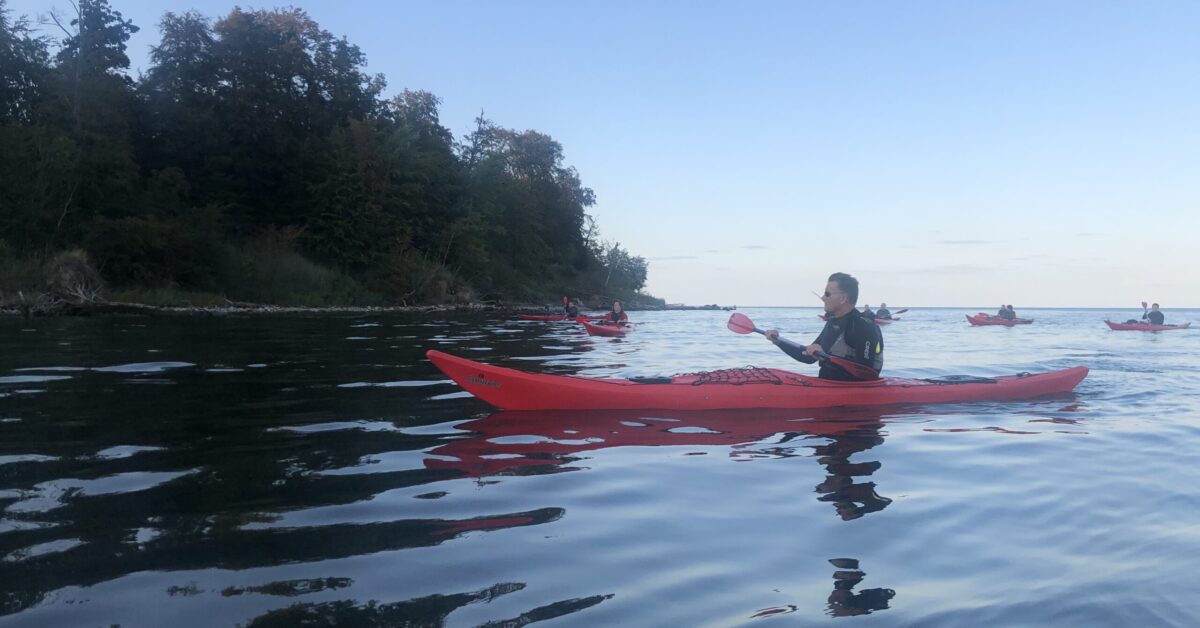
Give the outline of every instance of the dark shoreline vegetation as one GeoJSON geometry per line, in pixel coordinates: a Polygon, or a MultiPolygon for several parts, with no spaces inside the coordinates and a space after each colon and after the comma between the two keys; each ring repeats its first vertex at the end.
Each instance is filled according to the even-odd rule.
{"type": "Polygon", "coordinates": [[[194,12],[164,14],[146,73],[130,78],[126,42],[139,29],[104,0],[80,0],[72,15],[50,14],[46,34],[35,30],[26,18],[12,15],[0,0],[0,284],[0,308],[39,313],[79,313],[113,301],[168,306],[222,307],[242,303],[311,307],[558,303],[563,294],[581,298],[593,308],[619,298],[633,307],[663,307],[666,302],[643,293],[648,262],[600,236],[596,222],[586,211],[596,200],[575,169],[563,163],[562,146],[545,133],[502,128],[480,114],[471,133],[456,140],[439,119],[439,98],[429,92],[406,90],[386,98],[384,76],[366,73],[366,56],[355,44],[335,37],[299,9],[234,10],[216,21],[194,12]]]}

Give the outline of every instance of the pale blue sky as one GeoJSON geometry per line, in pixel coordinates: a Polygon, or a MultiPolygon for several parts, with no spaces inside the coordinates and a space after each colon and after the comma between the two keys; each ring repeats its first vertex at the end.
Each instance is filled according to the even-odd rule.
{"type": "MultiPolygon", "coordinates": [[[[894,305],[1132,306],[1146,298],[1170,307],[1200,307],[1200,266],[1193,253],[1200,193],[1200,2],[782,2],[716,3],[686,2],[439,1],[426,3],[299,2],[323,27],[358,44],[368,56],[370,71],[386,74],[391,94],[405,88],[429,90],[443,99],[442,122],[461,136],[480,109],[501,126],[544,131],[557,139],[599,201],[593,210],[604,236],[651,260],[648,290],[673,302],[816,306],[811,294],[833,270],[853,273],[863,281],[862,301],[894,305]]],[[[231,10],[231,2],[113,0],[112,5],[144,29],[130,44],[135,66],[143,67],[162,12],[194,9],[215,18],[231,10]]],[[[9,0],[14,13],[44,13],[56,0],[9,0]]]]}

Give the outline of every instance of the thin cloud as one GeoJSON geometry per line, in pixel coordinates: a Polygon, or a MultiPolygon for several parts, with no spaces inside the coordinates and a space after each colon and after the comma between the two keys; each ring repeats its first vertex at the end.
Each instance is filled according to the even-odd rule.
{"type": "Polygon", "coordinates": [[[983,240],[965,239],[963,240],[942,240],[936,241],[937,244],[952,245],[969,245],[992,244],[998,244],[1004,242],[997,240],[983,240]]]}
{"type": "Polygon", "coordinates": [[[720,251],[716,249],[710,249],[702,251],[702,253],[719,253],[720,251]]]}
{"type": "Polygon", "coordinates": [[[763,245],[744,245],[739,248],[751,250],[764,250],[770,248],[763,245]]]}
{"type": "Polygon", "coordinates": [[[672,256],[652,257],[648,259],[651,261],[658,261],[681,260],[686,260],[699,259],[698,256],[690,255],[681,255],[679,256],[672,256]]]}

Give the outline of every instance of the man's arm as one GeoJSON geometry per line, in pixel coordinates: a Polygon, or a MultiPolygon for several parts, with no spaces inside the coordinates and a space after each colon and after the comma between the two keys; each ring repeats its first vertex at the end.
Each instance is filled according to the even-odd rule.
{"type": "Polygon", "coordinates": [[[775,344],[788,355],[794,359],[807,364],[815,363],[817,360],[811,356],[807,355],[805,352],[806,347],[801,345],[788,342],[776,342],[775,344]]]}

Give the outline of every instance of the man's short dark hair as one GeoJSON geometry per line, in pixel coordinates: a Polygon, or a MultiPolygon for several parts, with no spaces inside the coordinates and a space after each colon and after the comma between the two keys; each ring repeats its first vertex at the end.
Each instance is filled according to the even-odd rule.
{"type": "Polygon", "coordinates": [[[845,273],[838,272],[831,275],[828,280],[830,282],[835,282],[840,290],[847,295],[848,302],[856,305],[859,291],[859,284],[857,279],[850,275],[845,273]]]}

